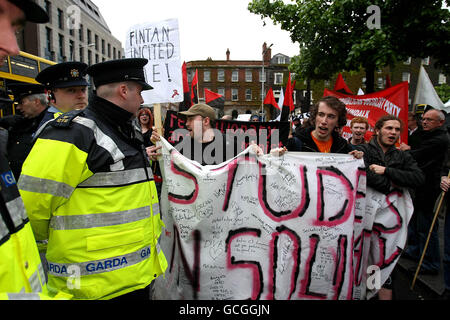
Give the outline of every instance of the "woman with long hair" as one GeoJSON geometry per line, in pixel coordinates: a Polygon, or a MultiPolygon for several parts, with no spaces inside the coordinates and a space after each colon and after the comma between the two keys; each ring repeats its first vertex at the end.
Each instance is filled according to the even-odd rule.
{"type": "Polygon", "coordinates": [[[151,135],[152,133],[152,129],[154,121],[153,120],[153,116],[149,108],[141,108],[138,113],[138,119],[141,130],[141,131],[143,138],[145,147],[149,147],[149,146],[153,145],[150,140],[151,135]]]}

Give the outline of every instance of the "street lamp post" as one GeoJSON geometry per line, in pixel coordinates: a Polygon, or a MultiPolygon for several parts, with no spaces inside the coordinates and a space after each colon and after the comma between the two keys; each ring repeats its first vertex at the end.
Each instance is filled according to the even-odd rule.
{"type": "Polygon", "coordinates": [[[266,80],[266,76],[264,72],[264,59],[266,52],[273,46],[273,42],[272,44],[264,50],[263,49],[262,56],[262,73],[261,75],[262,79],[261,84],[262,82],[261,97],[261,115],[262,119],[260,120],[263,120],[264,116],[264,84],[266,80]]]}

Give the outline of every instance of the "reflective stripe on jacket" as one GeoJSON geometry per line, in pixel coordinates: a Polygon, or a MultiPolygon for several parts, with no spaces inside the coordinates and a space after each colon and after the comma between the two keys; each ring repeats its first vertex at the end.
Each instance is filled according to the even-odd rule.
{"type": "Polygon", "coordinates": [[[83,112],[67,113],[47,125],[38,138],[29,156],[24,164],[19,186],[37,240],[48,240],[47,251],[49,290],[60,290],[72,294],[75,299],[109,299],[147,286],[166,269],[167,263],[163,253],[158,250],[157,243],[163,224],[160,218],[158,199],[151,171],[142,151],[132,145],[104,115],[99,113],[102,108],[118,108],[105,100],[98,98],[83,112]]]}
{"type": "Polygon", "coordinates": [[[7,293],[11,294],[20,293],[35,293],[46,292],[45,278],[44,271],[30,224],[13,175],[8,166],[8,162],[4,156],[0,154],[0,265],[0,293],[7,293]]]}

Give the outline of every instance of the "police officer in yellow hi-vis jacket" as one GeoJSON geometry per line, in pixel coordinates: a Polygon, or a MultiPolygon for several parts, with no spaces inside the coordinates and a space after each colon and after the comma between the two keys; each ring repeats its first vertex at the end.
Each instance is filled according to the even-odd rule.
{"type": "Polygon", "coordinates": [[[63,113],[79,109],[84,109],[88,103],[88,83],[85,78],[85,71],[89,65],[81,62],[71,61],[69,62],[65,62],[50,66],[40,72],[36,77],[36,81],[42,84],[48,90],[49,98],[49,107],[46,112],[38,127],[40,127],[49,120],[56,118],[63,113]]]}
{"type": "Polygon", "coordinates": [[[121,59],[96,64],[86,69],[97,90],[86,109],[71,111],[48,123],[39,136],[23,166],[19,187],[37,240],[49,239],[46,255],[48,263],[48,291],[59,290],[72,294],[74,299],[108,299],[118,297],[149,298],[149,287],[152,281],[166,270],[167,262],[157,243],[163,224],[160,216],[158,198],[150,164],[141,142],[135,139],[131,121],[143,101],[141,92],[152,88],[145,82],[144,69],[147,59],[121,59]]]}
{"type": "MultiPolygon", "coordinates": [[[[43,268],[29,221],[13,175],[8,165],[8,161],[2,153],[0,153],[0,299],[50,299],[47,293],[43,268]]],[[[15,34],[23,25],[27,21],[38,23],[44,23],[48,21],[48,16],[42,8],[31,1],[0,0],[0,67],[4,62],[7,55],[17,55],[19,51],[15,34]]],[[[58,298],[68,298],[68,296],[62,297],[58,298]]]]}

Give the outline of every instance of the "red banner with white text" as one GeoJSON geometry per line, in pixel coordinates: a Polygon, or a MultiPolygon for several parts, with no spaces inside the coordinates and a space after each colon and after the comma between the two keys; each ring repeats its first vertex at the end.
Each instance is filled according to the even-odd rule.
{"type": "Polygon", "coordinates": [[[376,121],[381,117],[388,114],[394,115],[400,118],[403,122],[404,128],[399,142],[407,143],[408,132],[407,128],[408,110],[408,83],[406,81],[384,90],[369,94],[363,95],[349,95],[327,89],[324,90],[324,96],[334,96],[340,99],[347,106],[347,124],[344,128],[342,136],[347,139],[351,136],[350,126],[350,122],[354,117],[359,116],[367,118],[369,123],[370,127],[365,137],[368,142],[372,135],[376,121]]]}

